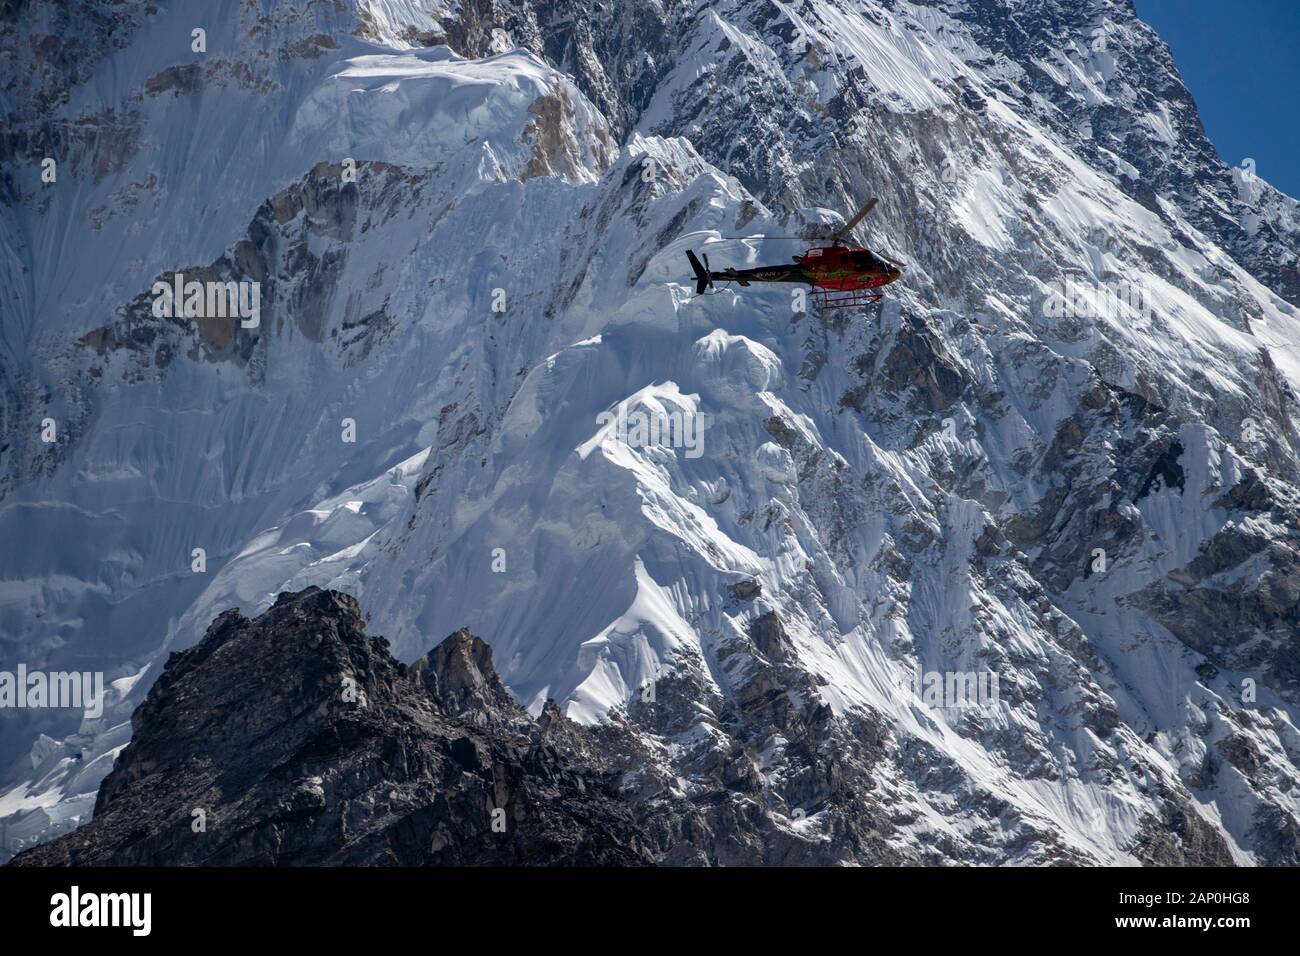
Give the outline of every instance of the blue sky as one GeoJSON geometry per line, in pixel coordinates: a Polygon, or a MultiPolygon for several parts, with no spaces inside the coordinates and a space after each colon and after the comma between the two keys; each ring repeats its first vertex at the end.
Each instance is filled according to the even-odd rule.
{"type": "Polygon", "coordinates": [[[1300,1],[1290,0],[1134,0],[1139,16],[1155,28],[1172,50],[1179,71],[1197,103],[1205,130],[1228,165],[1241,165],[1244,158],[1254,158],[1258,175],[1294,197],[1300,197],[1300,105],[1300,1]]]}

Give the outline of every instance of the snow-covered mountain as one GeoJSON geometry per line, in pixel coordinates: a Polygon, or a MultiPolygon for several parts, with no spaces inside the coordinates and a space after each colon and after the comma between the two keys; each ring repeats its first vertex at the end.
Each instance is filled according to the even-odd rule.
{"type": "Polygon", "coordinates": [[[1297,205],[1250,168],[1227,167],[1207,139],[1166,48],[1121,0],[561,2],[374,0],[305,4],[129,1],[4,7],[0,369],[0,670],[103,670],[113,690],[96,720],[65,710],[0,710],[0,809],[7,854],[83,820],[168,652],[193,645],[228,607],[253,615],[310,584],[348,592],[406,662],[466,625],[490,643],[500,675],[534,715],[553,697],[571,720],[633,733],[644,750],[620,784],[639,804],[690,801],[719,843],[692,862],[770,860],[773,833],[850,863],[1294,863],[1300,860],[1300,336],[1297,205]],[[807,244],[784,238],[877,194],[881,203],[854,234],[906,263],[903,279],[873,308],[820,312],[781,286],[693,295],[684,250],[707,250],[715,266],[787,261],[807,244]],[[172,318],[157,303],[178,272],[191,281],[258,283],[255,316],[172,318]],[[936,706],[917,670],[993,690],[977,707],[936,706]],[[631,434],[642,421],[677,423],[655,436],[631,434]]]}

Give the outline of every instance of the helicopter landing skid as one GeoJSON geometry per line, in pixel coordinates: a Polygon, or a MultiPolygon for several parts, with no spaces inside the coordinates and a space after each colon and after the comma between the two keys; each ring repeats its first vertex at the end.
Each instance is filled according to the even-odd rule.
{"type": "Polygon", "coordinates": [[[865,289],[853,290],[833,290],[815,289],[812,293],[812,298],[816,306],[821,309],[830,309],[852,307],[868,305],[878,301],[883,298],[884,294],[865,289]]]}

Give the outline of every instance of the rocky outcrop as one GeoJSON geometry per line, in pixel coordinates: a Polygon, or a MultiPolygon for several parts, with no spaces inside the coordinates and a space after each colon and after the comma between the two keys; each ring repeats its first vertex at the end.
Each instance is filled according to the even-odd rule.
{"type": "Polygon", "coordinates": [[[493,669],[489,647],[466,630],[455,633],[410,668],[392,659],[382,638],[367,637],[355,601],[343,594],[311,588],[282,596],[268,612],[253,621],[232,610],[220,616],[194,648],[173,655],[133,720],[134,737],[100,790],[93,822],[63,838],[19,855],[11,865],[636,865],[654,861],[649,842],[627,803],[616,797],[608,770],[561,756],[541,728],[514,704],[493,669]]]}
{"type": "MultiPolygon", "coordinates": [[[[516,704],[495,670],[489,645],[462,628],[409,667],[393,659],[383,638],[367,636],[354,598],[314,587],[281,597],[256,620],[232,610],[219,615],[198,645],[173,655],[132,720],[133,737],[99,791],[93,821],[70,834],[16,856],[10,865],[595,865],[901,862],[883,840],[891,828],[871,796],[869,752],[882,744],[883,727],[854,725],[852,746],[832,745],[844,732],[805,675],[736,648],[738,710],[720,715],[740,741],[725,750],[700,748],[691,762],[695,785],[687,793],[624,722],[586,729],[566,719],[551,701],[535,721],[516,704]],[[786,762],[789,777],[773,788],[763,780],[759,749],[770,749],[774,731],[795,756],[786,762]]],[[[770,659],[788,642],[774,613],[755,620],[754,643],[770,659]]],[[[655,705],[639,717],[667,729],[679,718],[669,705],[655,705]]]]}

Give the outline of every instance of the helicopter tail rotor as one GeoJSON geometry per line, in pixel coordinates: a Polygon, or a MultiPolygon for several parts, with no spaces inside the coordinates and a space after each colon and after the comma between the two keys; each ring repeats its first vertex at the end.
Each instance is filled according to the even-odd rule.
{"type": "Polygon", "coordinates": [[[699,259],[692,250],[687,250],[686,254],[693,270],[696,281],[696,294],[701,295],[713,285],[711,275],[707,267],[708,259],[705,253],[703,266],[699,259]]]}

